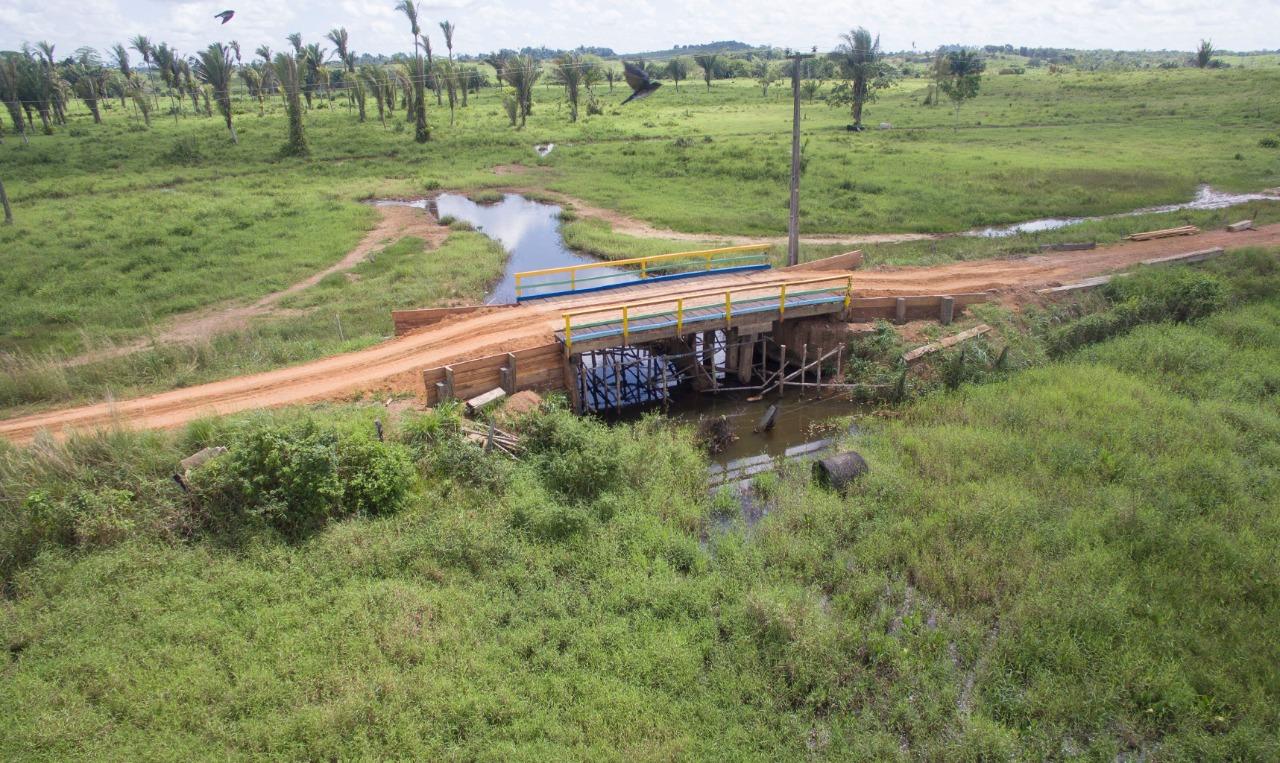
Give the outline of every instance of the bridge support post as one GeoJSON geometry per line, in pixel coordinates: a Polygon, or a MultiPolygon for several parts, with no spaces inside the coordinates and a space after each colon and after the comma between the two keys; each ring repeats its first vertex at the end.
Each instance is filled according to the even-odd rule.
{"type": "Polygon", "coordinates": [[[906,322],[907,306],[905,297],[899,297],[895,299],[895,323],[901,324],[906,322]]]}
{"type": "Polygon", "coordinates": [[[949,296],[943,296],[940,301],[940,311],[939,320],[942,325],[948,325],[952,323],[954,315],[954,309],[955,301],[953,297],[949,296]]]}

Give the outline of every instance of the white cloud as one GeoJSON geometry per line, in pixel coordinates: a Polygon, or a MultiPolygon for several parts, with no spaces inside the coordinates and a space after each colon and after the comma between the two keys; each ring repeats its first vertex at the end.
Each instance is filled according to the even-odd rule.
{"type": "MultiPolygon", "coordinates": [[[[1201,37],[1211,38],[1220,49],[1254,49],[1280,46],[1280,4],[1241,0],[1223,0],[1209,8],[1189,0],[1042,0],[1036,3],[1001,0],[944,4],[915,0],[854,12],[845,0],[813,0],[788,9],[774,0],[631,0],[625,3],[601,4],[584,0],[431,0],[421,5],[424,29],[443,47],[437,23],[447,17],[458,26],[454,44],[466,54],[506,47],[601,45],[625,52],[667,48],[672,45],[731,39],[805,49],[833,47],[840,32],[860,24],[879,33],[886,49],[927,49],[943,43],[1003,43],[1089,48],[1192,49],[1201,37]]],[[[140,33],[189,53],[214,41],[238,40],[249,50],[265,42],[276,50],[286,46],[285,35],[295,31],[316,42],[332,27],[346,26],[356,52],[388,53],[408,49],[409,33],[404,17],[394,10],[394,0],[343,0],[328,4],[305,5],[287,0],[199,0],[0,0],[0,49],[16,49],[23,41],[49,40],[68,53],[85,44],[102,49],[140,33]],[[236,17],[224,27],[212,16],[225,8],[236,9],[236,17]]]]}

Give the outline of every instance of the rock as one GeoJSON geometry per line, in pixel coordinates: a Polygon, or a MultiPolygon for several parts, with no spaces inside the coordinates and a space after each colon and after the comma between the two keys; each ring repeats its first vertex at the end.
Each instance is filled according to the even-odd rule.
{"type": "Polygon", "coordinates": [[[869,467],[861,455],[853,451],[845,451],[820,459],[814,463],[813,469],[815,478],[822,484],[843,493],[856,480],[869,471],[869,467]]]}

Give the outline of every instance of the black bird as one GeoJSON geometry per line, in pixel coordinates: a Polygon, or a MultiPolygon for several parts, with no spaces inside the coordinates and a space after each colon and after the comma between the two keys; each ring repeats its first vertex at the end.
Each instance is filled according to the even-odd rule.
{"type": "Polygon", "coordinates": [[[215,18],[220,18],[222,21],[223,26],[230,21],[233,17],[236,11],[232,10],[225,10],[222,12],[214,15],[215,18]]]}
{"type": "Polygon", "coordinates": [[[652,81],[648,74],[639,66],[635,64],[624,62],[624,78],[633,91],[631,95],[621,103],[624,105],[634,100],[646,98],[663,85],[659,82],[652,81]]]}

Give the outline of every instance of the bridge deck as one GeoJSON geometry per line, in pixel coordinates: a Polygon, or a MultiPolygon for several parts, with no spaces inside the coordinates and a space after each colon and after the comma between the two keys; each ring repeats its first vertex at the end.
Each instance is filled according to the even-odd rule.
{"type": "Polygon", "coordinates": [[[620,314],[585,323],[576,323],[571,326],[567,337],[564,329],[557,331],[555,336],[565,347],[566,353],[576,353],[641,342],[653,341],[700,331],[708,331],[746,325],[756,326],[791,317],[797,318],[841,312],[846,306],[848,295],[846,287],[826,287],[787,294],[774,293],[747,297],[736,297],[727,304],[723,298],[704,296],[697,303],[678,310],[664,306],[634,307],[625,318],[620,314]]]}

